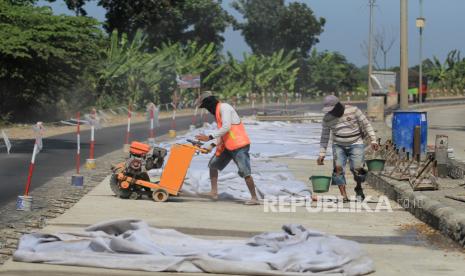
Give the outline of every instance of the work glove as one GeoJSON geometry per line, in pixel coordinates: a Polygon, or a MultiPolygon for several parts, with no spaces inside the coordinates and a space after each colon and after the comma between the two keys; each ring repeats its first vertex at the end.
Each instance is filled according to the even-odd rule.
{"type": "Polygon", "coordinates": [[[320,157],[317,159],[317,165],[324,165],[324,158],[326,157],[322,156],[318,156],[320,157]]]}

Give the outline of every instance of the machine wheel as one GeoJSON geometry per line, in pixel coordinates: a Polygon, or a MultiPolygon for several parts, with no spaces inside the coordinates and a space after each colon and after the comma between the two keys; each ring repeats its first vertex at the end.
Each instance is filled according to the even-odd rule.
{"type": "Polygon", "coordinates": [[[112,174],[110,180],[110,187],[112,191],[115,195],[118,195],[119,191],[118,192],[119,188],[117,177],[117,175],[116,174],[112,174]]]}
{"type": "Polygon", "coordinates": [[[140,199],[141,197],[142,196],[138,193],[134,191],[133,193],[132,191],[129,197],[129,199],[134,200],[140,199]]]}
{"type": "Polygon", "coordinates": [[[168,192],[167,191],[162,189],[157,189],[159,190],[154,191],[152,195],[153,200],[156,202],[164,202],[168,200],[169,196],[168,192]]]}
{"type": "Polygon", "coordinates": [[[131,194],[131,190],[129,189],[123,189],[119,186],[119,182],[116,174],[112,174],[111,178],[110,179],[110,185],[111,189],[116,196],[120,198],[129,198],[131,194]]]}

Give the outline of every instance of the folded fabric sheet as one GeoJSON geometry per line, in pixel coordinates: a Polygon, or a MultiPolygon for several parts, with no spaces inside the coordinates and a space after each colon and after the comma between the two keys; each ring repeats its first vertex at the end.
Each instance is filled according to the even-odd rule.
{"type": "Polygon", "coordinates": [[[209,240],[196,238],[171,229],[160,229],[148,226],[144,221],[130,219],[104,222],[88,227],[81,233],[69,233],[47,234],[38,233],[26,234],[21,238],[18,248],[13,257],[15,261],[117,269],[162,272],[197,272],[247,275],[363,275],[374,271],[373,262],[366,255],[358,243],[304,228],[300,225],[283,225],[282,231],[264,233],[253,237],[248,240],[209,240]]]}

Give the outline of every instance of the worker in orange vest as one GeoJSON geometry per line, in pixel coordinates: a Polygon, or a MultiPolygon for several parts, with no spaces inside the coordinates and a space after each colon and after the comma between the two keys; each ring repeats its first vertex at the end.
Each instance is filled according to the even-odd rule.
{"type": "Polygon", "coordinates": [[[211,92],[207,91],[202,94],[199,100],[200,106],[198,107],[207,109],[211,114],[215,116],[218,129],[209,135],[201,134],[195,137],[197,140],[205,142],[213,140],[217,140],[212,144],[212,148],[216,146],[216,151],[209,163],[211,186],[211,191],[208,195],[215,200],[218,198],[218,191],[217,187],[218,175],[218,171],[224,169],[232,159],[236,164],[239,171],[239,175],[244,178],[251,195],[251,200],[245,202],[246,205],[255,205],[259,204],[256,193],[254,181],[251,174],[250,158],[249,151],[251,143],[244,126],[239,116],[232,106],[226,103],[219,102],[211,92]]]}

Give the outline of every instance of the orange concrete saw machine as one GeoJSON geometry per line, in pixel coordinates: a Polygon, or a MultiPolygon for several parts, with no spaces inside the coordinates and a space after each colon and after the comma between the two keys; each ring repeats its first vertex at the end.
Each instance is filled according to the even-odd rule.
{"type": "Polygon", "coordinates": [[[130,146],[130,151],[129,158],[125,161],[112,167],[113,174],[110,179],[110,186],[115,195],[121,198],[138,199],[145,195],[152,197],[155,202],[166,202],[170,196],[177,196],[182,186],[193,156],[197,153],[208,153],[209,150],[202,148],[202,143],[198,141],[188,140],[189,144],[175,144],[171,146],[169,159],[164,167],[163,166],[167,152],[164,148],[154,147],[152,150],[149,145],[138,142],[132,142],[130,146]],[[152,183],[147,172],[152,169],[163,168],[160,180],[152,183]]]}

